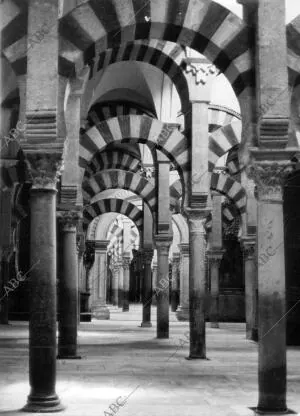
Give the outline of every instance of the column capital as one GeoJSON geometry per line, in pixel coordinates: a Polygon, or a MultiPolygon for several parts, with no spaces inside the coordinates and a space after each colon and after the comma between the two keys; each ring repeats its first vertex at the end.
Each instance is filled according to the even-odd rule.
{"type": "Polygon", "coordinates": [[[94,243],[95,251],[98,252],[104,252],[106,253],[108,245],[110,241],[108,240],[95,240],[94,243]]]}
{"type": "Polygon", "coordinates": [[[180,261],[180,254],[179,252],[177,253],[173,253],[173,260],[172,258],[173,263],[179,263],[180,261]]]}
{"type": "Polygon", "coordinates": [[[178,246],[180,250],[180,254],[182,255],[189,256],[190,252],[189,247],[189,243],[180,243],[182,244],[178,244],[178,246]]]}
{"type": "Polygon", "coordinates": [[[59,222],[62,226],[63,231],[76,231],[76,227],[78,223],[78,222],[82,217],[82,213],[79,211],[57,211],[57,217],[59,222]]]}
{"type": "Polygon", "coordinates": [[[144,263],[149,265],[149,264],[151,265],[153,257],[154,251],[153,249],[143,249],[142,252],[143,261],[144,263]]]}
{"type": "Polygon", "coordinates": [[[56,191],[56,186],[63,169],[63,159],[64,143],[59,142],[43,145],[43,143],[37,144],[30,144],[24,141],[22,147],[25,157],[25,163],[27,167],[28,180],[32,183],[32,190],[52,190],[56,191]]]}
{"type": "Polygon", "coordinates": [[[188,220],[189,227],[190,231],[190,233],[202,233],[206,234],[205,230],[204,223],[207,217],[211,210],[209,209],[201,209],[189,208],[185,208],[185,214],[188,220]]]}
{"type": "MultiPolygon", "coordinates": [[[[191,75],[194,79],[195,85],[205,85],[208,81],[209,77],[218,75],[219,71],[214,64],[205,59],[201,58],[184,58],[185,66],[185,73],[191,75]]],[[[203,99],[199,97],[199,101],[203,101],[203,99]]]]}
{"type": "Polygon", "coordinates": [[[283,162],[272,161],[268,160],[269,161],[256,161],[251,164],[247,166],[247,174],[250,179],[253,179],[257,187],[259,199],[263,200],[267,200],[271,201],[278,202],[282,201],[282,197],[283,187],[285,180],[292,171],[293,173],[295,164],[292,162],[287,160],[283,162]]]}
{"type": "Polygon", "coordinates": [[[225,252],[225,250],[221,249],[214,249],[207,251],[207,256],[209,260],[210,264],[215,264],[219,266],[223,258],[223,256],[225,252]]]}
{"type": "Polygon", "coordinates": [[[242,237],[241,240],[241,244],[244,256],[244,258],[248,260],[253,259],[255,258],[256,248],[256,240],[245,237],[242,237]]]}
{"type": "Polygon", "coordinates": [[[159,235],[155,235],[157,236],[154,236],[154,243],[157,250],[162,250],[163,253],[169,255],[169,251],[172,244],[173,238],[172,236],[159,235]]]}

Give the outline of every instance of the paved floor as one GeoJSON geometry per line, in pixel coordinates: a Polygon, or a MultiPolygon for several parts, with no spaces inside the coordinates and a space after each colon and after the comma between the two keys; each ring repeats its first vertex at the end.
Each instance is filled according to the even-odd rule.
{"type": "MultiPolygon", "coordinates": [[[[111,311],[111,321],[97,321],[81,324],[79,331],[79,350],[83,360],[68,361],[58,360],[57,392],[67,409],[61,414],[68,416],[107,416],[117,414],[121,416],[246,416],[255,414],[248,408],[257,405],[257,345],[245,339],[245,326],[241,324],[220,324],[220,329],[211,329],[207,323],[207,355],[209,360],[188,361],[184,359],[188,354],[188,341],[184,334],[188,329],[188,323],[178,322],[171,312],[170,340],[157,340],[155,325],[151,328],[140,328],[141,306],[133,306],[130,312],[111,311]]],[[[25,415],[18,410],[25,404],[29,391],[28,374],[28,323],[13,323],[8,326],[0,326],[0,415],[25,415]]],[[[288,348],[288,406],[300,415],[300,348],[288,348]]],[[[155,309],[154,307],[153,319],[155,323],[155,309]]]]}

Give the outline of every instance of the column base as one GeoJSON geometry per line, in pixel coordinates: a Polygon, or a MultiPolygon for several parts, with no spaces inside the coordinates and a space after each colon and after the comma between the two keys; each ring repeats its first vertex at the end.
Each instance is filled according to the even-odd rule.
{"type": "Polygon", "coordinates": [[[189,321],[189,310],[190,309],[186,308],[179,307],[176,312],[176,316],[178,321],[189,321]]]}
{"type": "Polygon", "coordinates": [[[93,318],[97,320],[109,320],[110,318],[110,312],[107,306],[106,305],[102,305],[100,306],[95,306],[95,307],[92,314],[93,318]]]}
{"type": "Polygon", "coordinates": [[[207,356],[193,356],[195,355],[191,356],[191,355],[187,357],[184,358],[187,360],[195,360],[200,359],[205,360],[209,360],[209,359],[205,357],[207,356]]]}
{"type": "Polygon", "coordinates": [[[169,339],[169,334],[157,334],[157,339],[169,339]]]}
{"type": "Polygon", "coordinates": [[[152,323],[150,322],[142,322],[141,325],[141,327],[146,327],[147,328],[152,327],[152,323]]]}
{"type": "Polygon", "coordinates": [[[257,342],[258,342],[258,330],[256,329],[250,329],[246,331],[246,339],[251,340],[257,342]]]}
{"type": "Polygon", "coordinates": [[[70,355],[58,354],[56,358],[59,359],[68,359],[70,360],[81,359],[82,357],[78,355],[70,355]]]}
{"type": "Polygon", "coordinates": [[[22,412],[39,413],[47,413],[58,412],[62,411],[66,409],[66,407],[62,405],[57,395],[53,395],[55,396],[35,397],[28,397],[28,401],[26,405],[21,409],[22,412]]]}
{"type": "Polygon", "coordinates": [[[255,412],[255,414],[262,415],[274,416],[291,414],[295,414],[296,413],[289,409],[284,410],[280,410],[276,411],[272,410],[266,410],[258,408],[249,408],[255,412]]]}

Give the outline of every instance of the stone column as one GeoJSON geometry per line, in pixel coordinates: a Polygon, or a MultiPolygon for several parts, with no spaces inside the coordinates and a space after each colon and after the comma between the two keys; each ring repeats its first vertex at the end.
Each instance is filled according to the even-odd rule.
{"type": "Polygon", "coordinates": [[[63,269],[60,282],[59,291],[59,325],[58,356],[59,359],[77,359],[82,357],[77,355],[77,335],[78,313],[78,268],[77,257],[76,234],[77,230],[76,226],[80,217],[79,212],[66,211],[62,211],[57,214],[61,226],[63,251],[63,269]]]}
{"type": "Polygon", "coordinates": [[[119,267],[117,263],[114,263],[112,269],[112,288],[113,304],[114,306],[118,306],[118,301],[119,283],[119,267]]]}
{"type": "Polygon", "coordinates": [[[24,410],[30,412],[51,412],[64,410],[55,391],[56,375],[56,183],[61,161],[60,156],[55,150],[45,149],[38,153],[31,151],[27,148],[27,163],[30,168],[29,175],[33,183],[30,193],[31,235],[30,243],[31,257],[30,286],[30,312],[29,335],[29,369],[31,390],[24,410]]]}
{"type": "Polygon", "coordinates": [[[189,269],[190,257],[189,244],[183,243],[179,244],[180,252],[180,304],[177,310],[176,314],[178,321],[189,321],[189,269]]]}
{"type": "Polygon", "coordinates": [[[143,283],[142,285],[143,289],[142,293],[143,311],[143,319],[140,327],[152,327],[151,318],[152,291],[152,283],[151,266],[153,255],[153,249],[143,249],[143,260],[144,266],[143,283]]]}
{"type": "Polygon", "coordinates": [[[129,301],[130,281],[130,266],[131,260],[130,262],[130,257],[123,257],[123,261],[124,279],[124,284],[123,303],[123,312],[125,312],[129,311],[130,306],[129,301]]]}
{"type": "Polygon", "coordinates": [[[190,243],[190,264],[189,273],[190,327],[190,350],[189,359],[206,359],[205,313],[207,301],[206,285],[205,260],[206,247],[204,223],[207,212],[206,210],[196,209],[186,209],[188,219],[190,243]]]}
{"type": "Polygon", "coordinates": [[[118,301],[118,308],[123,308],[124,286],[124,276],[123,263],[122,261],[118,261],[118,301]]]}
{"type": "Polygon", "coordinates": [[[284,181],[284,176],[293,169],[288,161],[288,151],[278,150],[269,153],[265,150],[249,149],[255,162],[247,168],[249,177],[254,179],[257,185],[258,197],[258,226],[257,245],[258,267],[258,329],[259,351],[259,394],[258,411],[268,413],[277,413],[287,410],[286,401],[286,311],[284,238],[282,188],[284,181]],[[267,156],[272,160],[267,161],[267,156]],[[276,156],[277,162],[273,162],[276,156]]]}
{"type": "Polygon", "coordinates": [[[211,286],[210,284],[211,289],[210,308],[210,315],[209,313],[210,318],[211,328],[219,328],[219,270],[221,261],[223,257],[224,251],[219,249],[219,251],[215,250],[211,250],[208,254],[208,258],[210,263],[210,280],[211,286]]]}
{"type": "Polygon", "coordinates": [[[1,252],[2,250],[1,257],[1,273],[0,277],[1,287],[0,313],[0,324],[5,325],[9,325],[8,314],[9,310],[8,305],[9,307],[8,300],[9,292],[15,290],[7,283],[9,282],[10,266],[11,258],[13,254],[13,246],[3,246],[1,252]]]}
{"type": "Polygon", "coordinates": [[[152,305],[155,306],[157,305],[156,284],[157,286],[157,263],[153,263],[152,268],[152,305]]]}
{"type": "Polygon", "coordinates": [[[247,239],[245,236],[242,240],[244,266],[245,286],[245,306],[246,328],[246,338],[252,340],[257,341],[258,337],[256,324],[257,318],[256,319],[257,311],[257,294],[258,284],[257,277],[256,254],[256,242],[252,239],[247,239]]]}
{"type": "Polygon", "coordinates": [[[173,256],[172,269],[172,273],[171,294],[171,308],[172,312],[176,312],[178,305],[179,294],[178,281],[178,277],[180,258],[180,254],[178,253],[174,253],[173,256]]]}
{"type": "Polygon", "coordinates": [[[106,304],[106,293],[107,271],[106,259],[107,253],[107,248],[109,241],[105,240],[102,241],[98,240],[95,243],[95,260],[94,265],[95,271],[94,275],[96,290],[96,298],[92,306],[92,312],[95,319],[102,320],[106,320],[110,318],[110,313],[108,308],[106,304]]]}
{"type": "Polygon", "coordinates": [[[157,281],[157,332],[157,338],[169,338],[169,285],[162,285],[165,280],[169,281],[169,250],[172,242],[172,238],[170,237],[155,236],[155,243],[157,251],[157,262],[158,266],[157,281]]]}

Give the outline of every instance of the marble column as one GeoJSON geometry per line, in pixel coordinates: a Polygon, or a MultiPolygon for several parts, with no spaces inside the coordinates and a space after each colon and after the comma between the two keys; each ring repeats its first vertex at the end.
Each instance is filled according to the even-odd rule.
{"type": "Polygon", "coordinates": [[[57,173],[59,169],[60,160],[57,154],[49,154],[28,152],[27,155],[31,178],[33,183],[30,194],[31,235],[30,244],[31,255],[30,288],[30,312],[29,335],[29,373],[31,390],[24,410],[28,412],[52,412],[64,410],[55,391],[56,375],[56,191],[57,173]]]}
{"type": "Polygon", "coordinates": [[[189,321],[189,269],[190,257],[189,244],[185,243],[182,243],[179,245],[180,253],[180,303],[177,310],[176,314],[178,321],[189,321]]]}
{"type": "Polygon", "coordinates": [[[100,320],[106,320],[110,318],[110,313],[108,308],[106,304],[106,294],[107,272],[107,263],[106,265],[107,248],[109,241],[105,240],[96,240],[95,243],[95,257],[94,266],[95,270],[94,277],[95,281],[94,284],[96,288],[95,298],[92,307],[92,312],[95,319],[100,320]]]}
{"type": "Polygon", "coordinates": [[[157,251],[157,263],[158,267],[157,280],[156,290],[157,296],[157,338],[169,338],[169,284],[165,285],[162,283],[166,281],[166,279],[169,283],[169,250],[171,245],[172,239],[171,237],[168,238],[164,236],[155,236],[155,243],[157,251]]]}
{"type": "Polygon", "coordinates": [[[118,301],[119,283],[119,267],[117,263],[115,262],[112,267],[112,291],[113,303],[111,303],[115,306],[118,306],[118,301]]]}
{"type": "Polygon", "coordinates": [[[286,301],[285,274],[284,234],[283,215],[283,189],[285,175],[292,171],[292,167],[288,160],[288,151],[279,150],[270,154],[265,150],[250,149],[255,162],[248,167],[248,176],[256,181],[258,196],[258,224],[257,245],[258,267],[258,330],[259,352],[259,394],[258,411],[273,414],[283,412],[287,409],[286,400],[286,301]],[[277,161],[273,162],[276,154],[277,161]]]}
{"type": "Polygon", "coordinates": [[[172,312],[176,312],[178,305],[179,293],[178,282],[178,278],[180,259],[180,254],[178,253],[173,253],[172,272],[171,293],[171,308],[172,312]]]}
{"type": "Polygon", "coordinates": [[[143,281],[142,285],[143,289],[142,293],[143,311],[143,319],[140,327],[152,327],[151,318],[152,291],[152,278],[151,265],[153,257],[153,249],[143,249],[143,262],[144,266],[143,281]]]}
{"type": "Polygon", "coordinates": [[[118,269],[119,273],[118,278],[118,308],[123,308],[124,289],[124,275],[123,262],[119,260],[118,265],[119,265],[118,269]]]}
{"type": "Polygon", "coordinates": [[[188,218],[190,245],[189,289],[190,323],[190,348],[189,359],[206,359],[205,311],[207,303],[206,283],[205,262],[206,247],[204,223],[207,212],[203,209],[186,209],[186,213],[188,218]]]}
{"type": "Polygon", "coordinates": [[[258,283],[257,276],[256,253],[256,242],[252,239],[244,237],[242,240],[243,254],[244,265],[245,287],[245,306],[246,328],[246,338],[251,340],[258,341],[257,326],[256,327],[257,320],[257,295],[258,283]]]}
{"type": "Polygon", "coordinates": [[[208,257],[210,265],[210,283],[211,291],[210,289],[211,294],[210,299],[210,310],[209,315],[211,328],[219,328],[219,270],[221,261],[223,257],[224,251],[219,249],[219,251],[215,249],[216,250],[212,250],[208,253],[208,257]]]}
{"type": "Polygon", "coordinates": [[[123,303],[123,312],[128,312],[130,307],[129,299],[130,285],[130,266],[131,260],[130,262],[130,257],[127,257],[123,256],[123,260],[124,280],[124,284],[123,303]]]}
{"type": "Polygon", "coordinates": [[[156,285],[157,283],[157,263],[153,263],[152,268],[152,305],[155,306],[157,305],[156,285]]]}
{"type": "Polygon", "coordinates": [[[77,359],[82,357],[77,355],[77,335],[78,313],[78,268],[77,257],[76,234],[77,230],[76,226],[80,217],[80,213],[76,211],[59,211],[57,215],[61,227],[63,251],[63,268],[60,281],[59,292],[59,320],[58,359],[77,359]]]}

